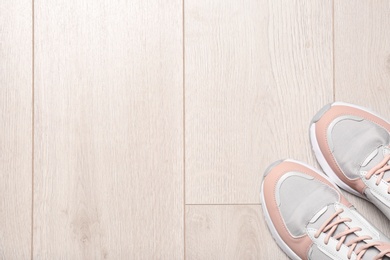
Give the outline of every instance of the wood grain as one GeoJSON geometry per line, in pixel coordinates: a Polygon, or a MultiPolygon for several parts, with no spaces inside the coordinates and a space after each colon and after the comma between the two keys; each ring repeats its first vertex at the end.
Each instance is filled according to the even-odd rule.
{"type": "Polygon", "coordinates": [[[239,205],[193,205],[191,206],[186,206],[186,259],[194,260],[199,259],[205,260],[210,259],[241,259],[245,260],[254,259],[288,259],[286,255],[281,251],[273,240],[264,221],[261,210],[260,205],[249,206],[239,205]]]}
{"type": "Polygon", "coordinates": [[[370,1],[356,1],[349,0],[345,1],[335,1],[335,37],[334,41],[335,47],[335,96],[337,100],[354,103],[371,108],[390,120],[389,104],[390,86],[390,1],[386,0],[370,1]]]}
{"type": "Polygon", "coordinates": [[[121,1],[35,0],[35,45],[36,67],[35,84],[36,114],[34,234],[34,259],[182,259],[184,254],[183,219],[183,109],[182,2],[177,0],[165,1],[121,1]]]}
{"type": "Polygon", "coordinates": [[[263,171],[273,161],[289,157],[305,161],[311,164],[315,164],[308,140],[308,126],[313,115],[324,105],[333,100],[332,33],[332,2],[319,0],[311,1],[268,1],[199,0],[185,2],[185,50],[186,156],[186,204],[259,203],[259,191],[263,171]]]}
{"type": "MultiPolygon", "coordinates": [[[[353,103],[373,109],[387,119],[390,120],[389,104],[390,86],[390,1],[348,1],[335,1],[334,25],[335,80],[335,96],[336,100],[353,103]]],[[[349,200],[354,204],[363,215],[370,219],[372,223],[388,236],[390,235],[390,227],[388,224],[388,219],[376,208],[371,204],[355,197],[351,195],[347,195],[349,200]]]]}
{"type": "Polygon", "coordinates": [[[32,8],[31,1],[15,1],[8,0],[0,2],[0,120],[1,124],[0,139],[0,259],[28,259],[31,255],[31,225],[32,203],[32,8]]]}

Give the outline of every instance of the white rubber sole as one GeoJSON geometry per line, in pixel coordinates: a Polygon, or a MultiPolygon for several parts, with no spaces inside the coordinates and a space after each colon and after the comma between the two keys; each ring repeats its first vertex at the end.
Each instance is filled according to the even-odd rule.
{"type": "MultiPolygon", "coordinates": [[[[301,260],[301,258],[295,254],[295,253],[282,239],[279,235],[274,225],[268,212],[267,207],[264,196],[263,187],[264,189],[264,180],[263,180],[260,193],[261,197],[261,202],[264,218],[273,238],[279,246],[290,259],[297,260],[301,260]]],[[[306,164],[292,159],[287,159],[283,161],[286,161],[293,162],[301,165],[306,167],[315,172],[329,181],[335,188],[335,189],[339,190],[339,188],[323,173],[309,165],[306,164]]]]}
{"type": "MultiPolygon", "coordinates": [[[[344,183],[331,168],[324,156],[320,148],[316,137],[315,128],[316,123],[312,123],[310,127],[310,138],[312,149],[314,152],[318,162],[323,170],[329,178],[341,188],[346,191],[363,199],[368,200],[364,196],[355,190],[351,188],[348,184],[344,183]]],[[[359,109],[372,114],[378,117],[387,122],[387,121],[372,111],[366,108],[342,102],[335,102],[330,105],[335,106],[339,105],[346,106],[359,109]]]]}

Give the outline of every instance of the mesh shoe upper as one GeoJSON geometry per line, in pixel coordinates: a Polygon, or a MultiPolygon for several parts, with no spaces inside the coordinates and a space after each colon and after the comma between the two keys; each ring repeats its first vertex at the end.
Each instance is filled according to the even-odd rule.
{"type": "Polygon", "coordinates": [[[362,163],[373,150],[382,145],[386,145],[390,143],[390,136],[387,130],[368,120],[361,118],[350,116],[342,116],[335,119],[329,127],[328,130],[328,140],[331,140],[331,147],[333,155],[340,167],[348,178],[353,179],[360,178],[359,171],[362,163]]]}

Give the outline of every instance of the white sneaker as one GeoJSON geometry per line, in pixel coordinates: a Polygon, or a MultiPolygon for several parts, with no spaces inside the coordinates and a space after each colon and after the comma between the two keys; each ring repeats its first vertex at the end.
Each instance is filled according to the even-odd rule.
{"type": "Polygon", "coordinates": [[[378,230],[373,226],[362,216],[355,209],[325,175],[306,165],[292,160],[285,160],[274,163],[266,170],[262,184],[261,195],[262,207],[266,221],[274,239],[286,254],[292,259],[328,260],[335,259],[361,259],[365,260],[380,259],[390,259],[390,241],[378,230]]]}
{"type": "Polygon", "coordinates": [[[375,205],[390,219],[390,137],[390,124],[384,119],[364,108],[349,104],[337,102],[326,106],[313,118],[310,130],[310,137],[313,149],[319,163],[326,174],[340,187],[351,193],[364,198],[371,202],[375,205]]]}

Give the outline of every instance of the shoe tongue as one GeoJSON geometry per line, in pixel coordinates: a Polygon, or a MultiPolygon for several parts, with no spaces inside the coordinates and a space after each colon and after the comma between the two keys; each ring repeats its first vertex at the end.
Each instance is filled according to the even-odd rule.
{"type": "MultiPolygon", "coordinates": [[[[313,217],[308,226],[308,227],[316,229],[319,229],[323,224],[326,221],[336,212],[334,207],[333,205],[329,205],[327,206],[326,206],[322,209],[313,217]]],[[[370,247],[365,253],[362,258],[362,260],[370,260],[374,259],[376,255],[380,253],[380,251],[374,247],[370,247]]],[[[336,229],[332,236],[334,236],[344,231],[349,227],[343,223],[340,223],[336,229]]],[[[346,240],[345,238],[344,245],[358,236],[354,233],[347,235],[346,240]]],[[[355,248],[355,251],[362,246],[366,244],[366,243],[362,241],[363,242],[359,242],[355,248]]],[[[337,217],[332,220],[332,222],[336,221],[339,217],[337,217]]],[[[388,258],[383,258],[386,259],[388,258]]]]}
{"type": "MultiPolygon", "coordinates": [[[[386,155],[390,154],[390,149],[388,146],[384,146],[382,145],[370,153],[362,164],[360,170],[361,171],[365,171],[367,172],[377,165],[383,160],[386,155]]],[[[390,171],[386,171],[383,177],[383,179],[387,179],[390,178],[390,171]]]]}

